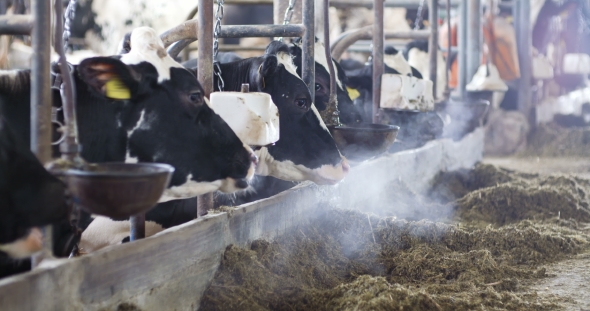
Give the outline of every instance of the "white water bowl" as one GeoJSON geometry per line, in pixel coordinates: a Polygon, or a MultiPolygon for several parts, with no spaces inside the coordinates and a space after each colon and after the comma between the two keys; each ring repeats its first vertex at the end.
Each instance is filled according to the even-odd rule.
{"type": "Polygon", "coordinates": [[[210,94],[210,106],[230,127],[245,144],[252,146],[265,146],[276,142],[279,138],[279,113],[269,94],[257,92],[248,93],[236,92],[215,92],[210,94]]]}
{"type": "Polygon", "coordinates": [[[430,111],[434,110],[434,100],[432,90],[432,81],[421,79],[414,77],[396,74],[382,74],[381,100],[380,104],[380,108],[403,110],[430,111]]]}
{"type": "Polygon", "coordinates": [[[563,72],[567,74],[590,74],[590,57],[588,54],[578,53],[569,53],[564,55],[563,62],[563,72]]]}

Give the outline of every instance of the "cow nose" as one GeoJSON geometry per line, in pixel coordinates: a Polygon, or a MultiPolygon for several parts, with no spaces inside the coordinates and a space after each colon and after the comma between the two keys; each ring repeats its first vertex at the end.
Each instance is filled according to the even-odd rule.
{"type": "Polygon", "coordinates": [[[248,187],[248,182],[244,179],[236,179],[235,182],[235,187],[237,188],[244,189],[248,187]]]}

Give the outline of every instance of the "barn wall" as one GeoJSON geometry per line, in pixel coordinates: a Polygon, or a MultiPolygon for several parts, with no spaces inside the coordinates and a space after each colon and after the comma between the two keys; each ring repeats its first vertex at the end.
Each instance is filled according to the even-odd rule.
{"type": "Polygon", "coordinates": [[[483,144],[483,129],[478,129],[460,141],[441,140],[431,142],[421,148],[382,157],[354,167],[345,181],[336,186],[318,186],[307,182],[273,197],[241,206],[230,214],[222,213],[207,216],[180,226],[168,229],[152,237],[127,244],[113,246],[80,258],[55,260],[30,273],[0,280],[0,307],[3,311],[22,310],[115,310],[120,302],[131,302],[145,310],[196,310],[202,295],[211,281],[219,265],[224,249],[231,244],[247,245],[253,240],[261,238],[271,239],[322,214],[329,203],[344,206],[365,206],[375,200],[383,190],[378,187],[366,187],[369,180],[378,180],[382,183],[397,179],[403,180],[417,192],[427,188],[432,177],[439,171],[470,167],[482,158],[483,144]]]}

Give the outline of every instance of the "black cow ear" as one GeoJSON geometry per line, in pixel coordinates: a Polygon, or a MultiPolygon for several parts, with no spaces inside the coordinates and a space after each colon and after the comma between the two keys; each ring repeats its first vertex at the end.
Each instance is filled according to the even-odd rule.
{"type": "Polygon", "coordinates": [[[263,62],[260,66],[257,73],[256,82],[257,87],[259,92],[266,88],[266,79],[276,71],[278,67],[278,61],[275,55],[266,55],[263,62]]]}
{"type": "Polygon", "coordinates": [[[119,60],[108,57],[94,57],[82,61],[78,66],[78,73],[82,81],[88,84],[91,89],[97,93],[114,100],[127,100],[133,98],[138,88],[140,77],[135,77],[137,74],[133,70],[119,60]]]}

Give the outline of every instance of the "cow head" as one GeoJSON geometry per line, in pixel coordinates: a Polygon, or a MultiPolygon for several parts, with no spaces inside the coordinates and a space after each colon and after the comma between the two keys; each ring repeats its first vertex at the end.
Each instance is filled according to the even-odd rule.
{"type": "Polygon", "coordinates": [[[19,258],[29,256],[40,248],[37,243],[40,239],[39,232],[28,232],[32,227],[45,225],[57,222],[67,217],[69,210],[65,196],[66,187],[61,181],[49,173],[31,152],[27,143],[9,126],[4,117],[0,116],[0,211],[2,215],[0,219],[0,251],[6,252],[10,256],[19,258]]]}
{"type": "Polygon", "coordinates": [[[249,147],[244,145],[230,128],[207,104],[203,89],[192,72],[184,68],[168,56],[161,41],[153,29],[144,27],[133,30],[130,39],[130,51],[118,59],[110,57],[97,57],[84,60],[76,68],[78,83],[85,84],[89,90],[106,104],[119,105],[120,109],[116,115],[118,126],[125,132],[127,162],[156,162],[167,163],[175,167],[175,171],[164,199],[187,198],[214,191],[233,192],[247,187],[247,181],[253,176],[256,158],[249,147]]]}
{"type": "MultiPolygon", "coordinates": [[[[314,56],[315,64],[315,94],[314,103],[319,111],[324,111],[329,101],[330,91],[330,77],[327,59],[325,55],[324,43],[315,38],[314,56]]],[[[333,59],[331,59],[336,73],[336,85],[337,105],[340,112],[340,120],[344,123],[352,123],[361,121],[361,117],[354,108],[353,102],[346,88],[347,77],[342,67],[333,59]]],[[[290,52],[294,57],[294,63],[297,67],[297,72],[300,77],[302,74],[302,55],[301,40],[299,39],[290,46],[290,52]]]]}
{"type": "Polygon", "coordinates": [[[270,94],[274,103],[278,108],[280,116],[280,139],[274,145],[262,148],[256,152],[261,161],[256,170],[257,175],[270,176],[285,180],[296,181],[311,180],[318,184],[332,184],[336,183],[344,178],[349,168],[347,161],[340,153],[333,139],[312,102],[311,95],[308,88],[297,74],[287,45],[274,40],[267,48],[264,57],[251,58],[231,63],[221,64],[222,76],[225,82],[226,90],[238,91],[242,83],[249,83],[251,90],[270,94]]]}

